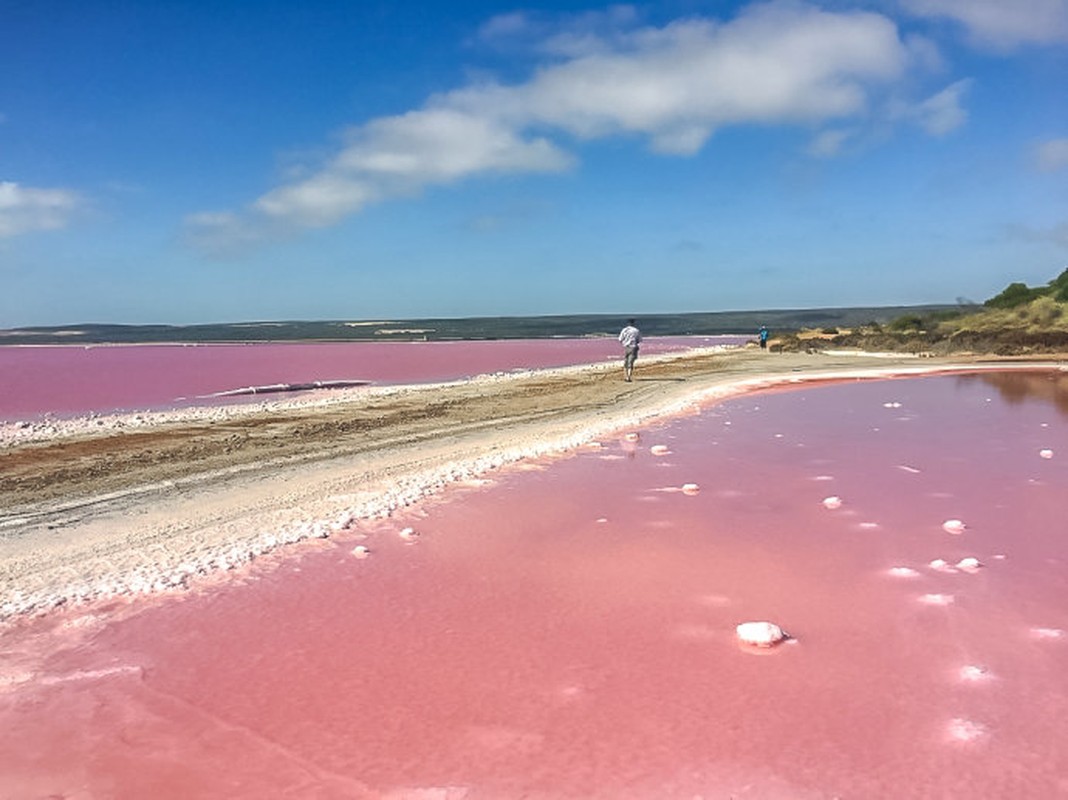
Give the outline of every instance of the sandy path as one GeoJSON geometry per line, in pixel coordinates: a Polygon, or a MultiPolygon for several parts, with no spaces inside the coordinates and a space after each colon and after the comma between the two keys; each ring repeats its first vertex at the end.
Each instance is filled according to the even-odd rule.
{"type": "Polygon", "coordinates": [[[182,586],[194,577],[237,565],[282,544],[326,536],[357,519],[385,515],[455,481],[469,479],[521,458],[569,449],[652,418],[676,413],[698,402],[789,381],[975,367],[967,362],[892,356],[774,354],[737,350],[660,356],[641,360],[634,383],[623,382],[617,365],[599,365],[484,377],[442,385],[347,391],[317,398],[247,407],[96,418],[42,426],[6,426],[0,429],[0,618],[85,598],[182,586]]]}

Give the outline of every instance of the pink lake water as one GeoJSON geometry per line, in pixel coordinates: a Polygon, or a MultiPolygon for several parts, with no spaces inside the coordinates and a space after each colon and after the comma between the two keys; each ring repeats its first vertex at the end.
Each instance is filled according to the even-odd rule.
{"type": "MultiPolygon", "coordinates": [[[[0,421],[30,419],[48,413],[64,416],[119,410],[159,409],[205,402],[206,396],[246,387],[342,380],[389,384],[445,381],[502,371],[567,366],[621,358],[619,344],[612,338],[430,342],[271,343],[198,345],[68,346],[0,347],[0,421]]],[[[743,345],[744,336],[649,337],[643,345],[642,354],[652,355],[714,345],[743,345]]]]}
{"type": "Polygon", "coordinates": [[[1068,380],[1062,373],[1033,373],[855,382],[749,395],[560,458],[535,461],[496,473],[490,486],[454,488],[400,516],[271,555],[196,592],[72,609],[9,627],[0,639],[0,796],[14,798],[685,798],[820,798],[1052,798],[1068,794],[1068,538],[1068,380]],[[774,620],[794,638],[769,651],[738,644],[734,626],[746,620],[774,620]],[[982,564],[973,572],[952,567],[968,557],[982,564]],[[953,518],[965,524],[957,535],[942,526],[953,518]],[[410,525],[418,535],[411,543],[397,534],[410,525]],[[369,558],[354,558],[355,545],[369,547],[369,558]]]}

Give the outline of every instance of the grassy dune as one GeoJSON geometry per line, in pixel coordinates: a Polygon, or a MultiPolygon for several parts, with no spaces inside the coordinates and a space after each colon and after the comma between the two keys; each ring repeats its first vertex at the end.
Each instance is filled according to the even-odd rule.
{"type": "Polygon", "coordinates": [[[846,330],[833,329],[805,330],[783,336],[777,344],[784,351],[853,347],[865,349],[942,355],[957,353],[986,353],[998,355],[1030,355],[1068,352],[1068,269],[1058,277],[1043,287],[1028,287],[1021,283],[1014,283],[981,306],[969,306],[923,314],[906,314],[885,325],[873,323],[846,330]]]}

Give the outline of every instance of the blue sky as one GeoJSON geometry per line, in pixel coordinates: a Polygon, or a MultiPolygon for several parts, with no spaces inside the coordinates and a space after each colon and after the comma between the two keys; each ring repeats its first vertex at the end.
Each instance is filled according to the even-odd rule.
{"type": "Polygon", "coordinates": [[[742,3],[669,0],[651,5],[333,2],[175,2],[6,0],[0,14],[0,328],[80,322],[177,323],[282,319],[344,319],[602,312],[618,314],[946,302],[990,297],[1011,280],[1042,284],[1068,266],[1068,0],[876,0],[742,3]]]}

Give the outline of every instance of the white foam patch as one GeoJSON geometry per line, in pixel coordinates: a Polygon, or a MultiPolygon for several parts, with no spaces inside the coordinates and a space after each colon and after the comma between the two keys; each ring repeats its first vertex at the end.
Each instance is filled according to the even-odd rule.
{"type": "Polygon", "coordinates": [[[921,604],[936,606],[948,606],[954,603],[955,599],[953,595],[938,593],[930,593],[919,596],[918,600],[921,604]]]}
{"type": "Polygon", "coordinates": [[[965,523],[958,519],[949,519],[942,523],[943,530],[951,534],[957,535],[961,534],[965,531],[966,527],[965,523]]]}
{"type": "Polygon", "coordinates": [[[887,574],[900,578],[916,578],[920,573],[916,570],[909,567],[897,566],[887,570],[887,574]]]}
{"type": "Polygon", "coordinates": [[[601,517],[595,520],[595,522],[599,524],[603,524],[608,523],[609,519],[605,517],[601,517]]]}
{"type": "Polygon", "coordinates": [[[824,482],[836,480],[833,476],[827,475],[817,475],[812,478],[813,481],[820,482],[824,482]]]}
{"type": "Polygon", "coordinates": [[[964,743],[970,743],[984,738],[988,732],[985,726],[975,721],[962,718],[954,718],[947,723],[946,731],[947,737],[951,742],[964,743]]]}
{"type": "Polygon", "coordinates": [[[858,524],[858,528],[862,530],[877,530],[880,526],[879,524],[874,522],[866,521],[858,524]]]}
{"type": "Polygon", "coordinates": [[[828,496],[822,500],[822,505],[829,510],[839,509],[842,505],[842,501],[840,497],[836,496],[828,496]]]}
{"type": "Polygon", "coordinates": [[[889,402],[885,402],[882,404],[884,408],[894,409],[903,407],[901,403],[896,401],[889,402]]]}

